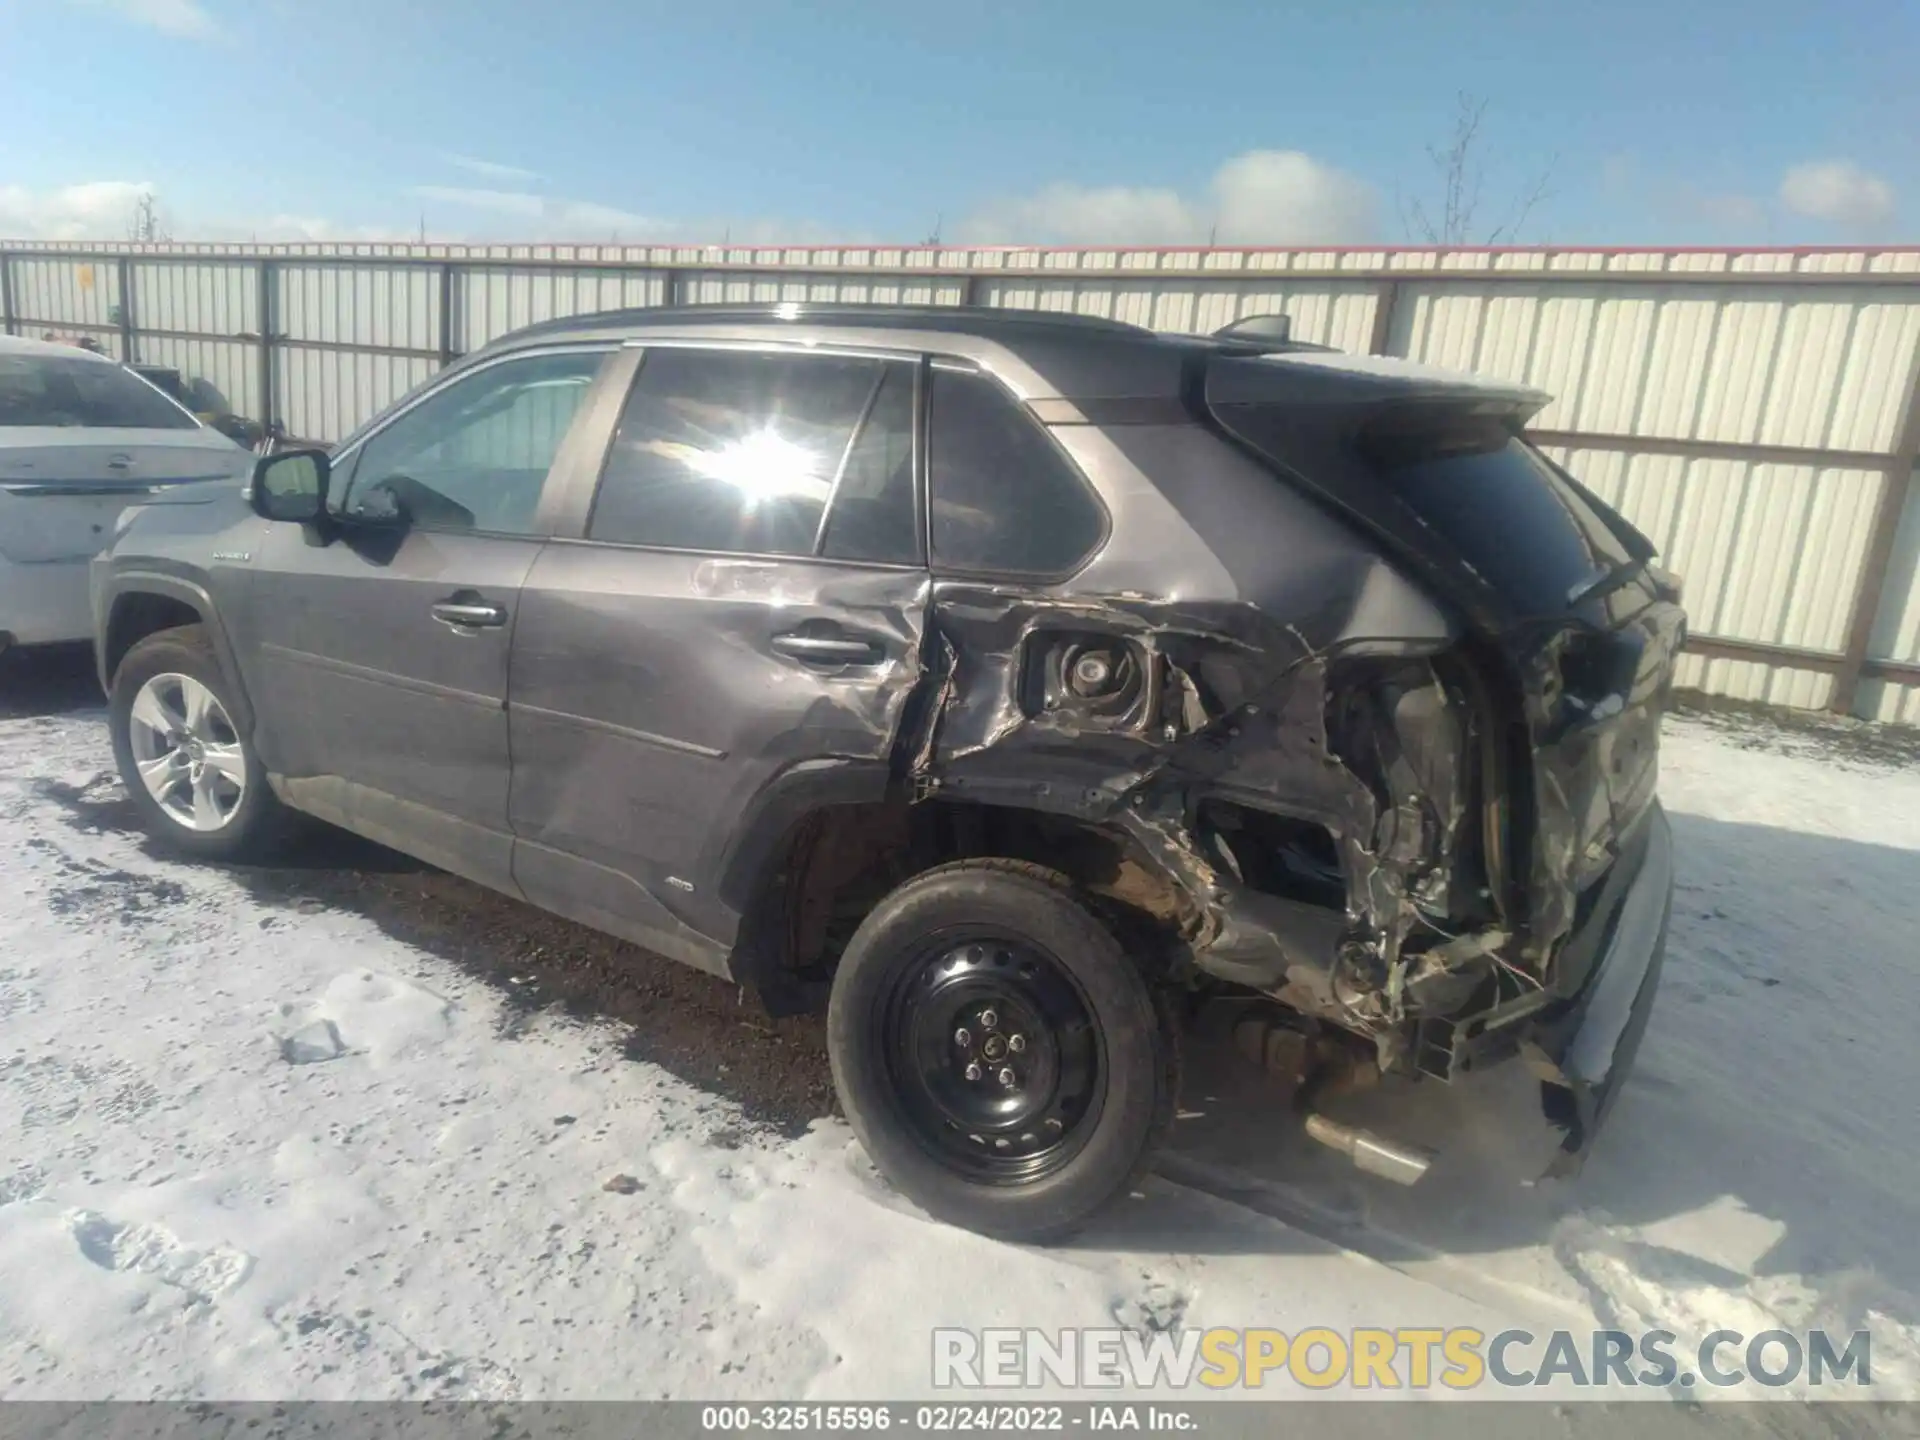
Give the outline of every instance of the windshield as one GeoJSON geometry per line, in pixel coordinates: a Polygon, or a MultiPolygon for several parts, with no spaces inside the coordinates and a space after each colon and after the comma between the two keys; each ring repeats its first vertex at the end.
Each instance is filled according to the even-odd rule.
{"type": "Polygon", "coordinates": [[[75,356],[0,355],[0,427],[195,429],[198,422],[148,384],[117,365],[75,356]]]}

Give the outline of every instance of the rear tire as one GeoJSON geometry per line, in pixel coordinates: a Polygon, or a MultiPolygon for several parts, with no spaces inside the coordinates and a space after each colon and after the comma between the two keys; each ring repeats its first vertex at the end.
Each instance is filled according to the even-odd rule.
{"type": "Polygon", "coordinates": [[[1011,1240],[1054,1240],[1072,1232],[1138,1180],[1173,1119],[1179,1065],[1174,1027],[1139,968],[1060,874],[1012,860],[967,860],[936,868],[901,885],[868,915],[840,960],[829,1004],[828,1043],[838,1094],[854,1131],[887,1179],[930,1214],[964,1228],[1011,1240]]]}
{"type": "Polygon", "coordinates": [[[271,791],[251,741],[232,720],[237,708],[232,689],[203,626],[191,625],[158,632],[133,645],[112,677],[108,724],[119,774],[150,836],[168,848],[192,858],[222,862],[256,861],[267,857],[285,834],[288,813],[271,791]]]}

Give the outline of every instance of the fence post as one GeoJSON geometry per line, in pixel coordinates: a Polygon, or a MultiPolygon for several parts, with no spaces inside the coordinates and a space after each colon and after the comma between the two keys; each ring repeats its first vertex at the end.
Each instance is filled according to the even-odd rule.
{"type": "Polygon", "coordinates": [[[1382,283],[1376,292],[1368,350],[1368,355],[1385,356],[1389,354],[1396,309],[1400,294],[1399,282],[1389,281],[1382,283]]]}
{"type": "Polygon", "coordinates": [[[118,258],[117,267],[119,302],[119,328],[121,343],[121,358],[124,363],[136,362],[133,280],[133,269],[130,256],[123,255],[118,258]]]}
{"type": "Polygon", "coordinates": [[[260,393],[260,422],[264,431],[270,430],[275,421],[273,349],[274,343],[274,265],[263,256],[257,262],[257,305],[259,325],[258,382],[260,393]]]}
{"type": "Polygon", "coordinates": [[[676,307],[682,304],[683,288],[680,283],[679,272],[672,268],[662,269],[662,306],[668,308],[676,307]]]}
{"type": "Polygon", "coordinates": [[[1840,665],[1835,675],[1829,706],[1835,713],[1850,714],[1854,711],[1875,624],[1884,601],[1895,545],[1912,488],[1915,465],[1920,462],[1920,352],[1916,353],[1908,378],[1907,398],[1894,451],[1885,469],[1879,503],[1873,519],[1859,580],[1851,600],[1847,635],[1840,665]]]}
{"type": "Polygon", "coordinates": [[[440,369],[445,369],[451,365],[455,357],[453,345],[453,333],[454,269],[451,261],[445,261],[439,266],[438,275],[439,305],[439,335],[438,344],[440,369]]]}
{"type": "Polygon", "coordinates": [[[18,333],[17,317],[15,307],[12,265],[13,255],[0,250],[0,318],[4,318],[4,333],[11,336],[18,333]]]}
{"type": "Polygon", "coordinates": [[[963,283],[962,305],[971,308],[981,308],[986,306],[986,291],[988,276],[981,273],[968,274],[963,283]]]}

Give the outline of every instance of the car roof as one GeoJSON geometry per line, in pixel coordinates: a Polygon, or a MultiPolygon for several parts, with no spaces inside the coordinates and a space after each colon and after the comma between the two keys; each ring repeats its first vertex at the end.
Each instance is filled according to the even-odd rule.
{"type": "Polygon", "coordinates": [[[624,309],[547,320],[500,337],[476,353],[474,359],[529,345],[599,340],[746,343],[825,343],[918,350],[970,359],[997,371],[1027,400],[1174,398],[1185,393],[1193,363],[1209,357],[1281,359],[1303,363],[1300,370],[1275,369],[1276,400],[1285,400],[1289,374],[1298,377],[1301,398],[1325,398],[1330,384],[1352,390],[1356,397],[1383,399],[1403,394],[1465,391],[1538,403],[1549,398],[1526,386],[1486,376],[1442,370],[1388,357],[1354,357],[1322,352],[1320,348],[1229,337],[1169,334],[1105,317],[1054,311],[961,305],[895,305],[803,302],[724,304],[624,309]]]}
{"type": "Polygon", "coordinates": [[[990,336],[1048,331],[1077,335],[1128,336],[1151,340],[1156,333],[1126,322],[1069,312],[979,307],[788,301],[753,304],[732,303],[624,309],[548,320],[515,332],[514,338],[537,337],[544,333],[581,329],[644,332],[689,324],[754,325],[783,330],[803,327],[893,329],[990,336]]]}
{"type": "Polygon", "coordinates": [[[111,364],[117,364],[113,357],[66,342],[41,340],[23,336],[0,335],[0,354],[74,358],[79,357],[111,364]]]}

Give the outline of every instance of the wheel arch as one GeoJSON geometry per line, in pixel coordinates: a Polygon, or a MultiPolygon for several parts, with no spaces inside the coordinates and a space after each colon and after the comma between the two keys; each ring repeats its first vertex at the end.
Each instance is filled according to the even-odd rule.
{"type": "Polygon", "coordinates": [[[1018,807],[935,798],[911,803],[898,794],[875,800],[843,795],[792,815],[755,847],[753,871],[736,876],[736,884],[752,886],[732,966],[736,980],[755,987],[773,1010],[810,1008],[807,994],[827,980],[848,928],[898,885],[954,861],[996,859],[1039,865],[1063,876],[1140,955],[1155,954],[1166,968],[1178,963],[1199,911],[1179,880],[1123,832],[1093,823],[1018,807]]]}
{"type": "Polygon", "coordinates": [[[128,572],[115,577],[114,586],[96,646],[96,661],[103,689],[111,691],[115,675],[130,650],[141,641],[163,631],[197,623],[204,627],[223,675],[230,687],[234,721],[250,734],[255,716],[229,640],[209,593],[197,583],[181,577],[149,572],[128,572]]]}

